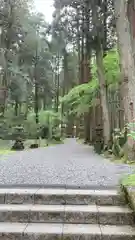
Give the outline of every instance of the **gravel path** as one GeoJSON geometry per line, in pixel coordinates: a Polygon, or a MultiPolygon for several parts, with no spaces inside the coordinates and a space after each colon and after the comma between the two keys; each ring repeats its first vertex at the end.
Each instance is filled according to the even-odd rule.
{"type": "Polygon", "coordinates": [[[66,140],[65,144],[57,145],[46,148],[41,148],[34,150],[30,150],[22,152],[18,152],[11,155],[7,156],[0,157],[0,184],[58,184],[75,185],[79,186],[84,185],[89,185],[112,186],[117,185],[119,179],[123,173],[131,173],[135,168],[122,164],[115,164],[103,159],[101,156],[99,156],[92,151],[91,147],[82,145],[78,143],[73,139],[68,139],[70,140],[66,140]]]}

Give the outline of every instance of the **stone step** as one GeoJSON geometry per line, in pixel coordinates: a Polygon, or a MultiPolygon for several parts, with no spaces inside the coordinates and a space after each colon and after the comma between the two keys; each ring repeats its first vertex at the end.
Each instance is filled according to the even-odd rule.
{"type": "Polygon", "coordinates": [[[102,205],[115,205],[115,206],[124,204],[124,201],[118,193],[114,190],[97,190],[75,189],[63,189],[45,188],[40,188],[42,189],[36,188],[27,189],[25,188],[6,189],[2,188],[4,189],[0,189],[0,204],[5,204],[3,203],[10,204],[46,204],[44,205],[51,204],[60,204],[67,205],[65,204],[76,205],[93,204],[102,205]]]}
{"type": "Polygon", "coordinates": [[[56,240],[73,240],[77,239],[82,240],[88,239],[87,240],[133,240],[135,239],[135,228],[128,226],[112,226],[84,224],[47,224],[31,223],[27,224],[21,223],[0,223],[0,240],[16,239],[19,240],[39,240],[43,239],[47,240],[51,240],[55,239],[56,240]]]}
{"type": "Polygon", "coordinates": [[[127,225],[133,225],[134,223],[134,218],[132,210],[127,207],[109,206],[84,205],[64,205],[66,206],[60,205],[30,205],[20,204],[22,205],[15,204],[17,205],[9,204],[2,204],[4,205],[0,205],[0,222],[23,222],[28,223],[26,222],[34,223],[38,222],[43,223],[76,223],[103,224],[118,225],[116,224],[127,225]]]}
{"type": "Polygon", "coordinates": [[[77,206],[70,205],[72,206],[67,205],[66,207],[65,205],[65,223],[84,223],[95,224],[100,223],[98,224],[122,225],[133,225],[134,223],[134,218],[133,211],[127,207],[109,206],[101,206],[91,205],[77,206]]]}

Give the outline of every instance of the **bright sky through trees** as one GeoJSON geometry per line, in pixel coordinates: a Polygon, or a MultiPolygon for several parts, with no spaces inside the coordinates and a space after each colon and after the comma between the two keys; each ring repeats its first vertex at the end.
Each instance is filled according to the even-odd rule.
{"type": "Polygon", "coordinates": [[[54,9],[53,6],[53,0],[34,0],[36,8],[36,10],[44,14],[45,16],[45,18],[47,22],[51,22],[52,20],[52,14],[54,9]]]}

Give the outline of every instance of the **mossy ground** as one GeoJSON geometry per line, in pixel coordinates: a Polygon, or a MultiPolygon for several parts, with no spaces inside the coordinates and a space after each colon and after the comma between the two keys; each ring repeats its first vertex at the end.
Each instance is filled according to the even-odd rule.
{"type": "Polygon", "coordinates": [[[100,154],[109,161],[116,163],[118,163],[130,165],[135,165],[135,159],[134,161],[130,161],[125,158],[126,157],[119,158],[113,155],[111,155],[107,152],[102,153],[104,154],[100,154]]]}
{"type": "Polygon", "coordinates": [[[121,181],[122,185],[127,186],[135,186],[135,174],[133,174],[123,177],[123,179],[121,181]]]}
{"type": "MultiPolygon", "coordinates": [[[[12,151],[11,148],[13,144],[13,142],[5,140],[0,140],[0,155],[8,155],[13,153],[16,151],[12,151]]],[[[57,141],[53,140],[49,141],[45,140],[37,140],[37,144],[38,143],[40,147],[47,147],[51,145],[61,144],[64,143],[64,139],[60,140],[62,141],[57,141]]],[[[30,145],[36,142],[34,141],[36,140],[26,140],[24,143],[25,148],[26,150],[29,149],[30,145]]]]}

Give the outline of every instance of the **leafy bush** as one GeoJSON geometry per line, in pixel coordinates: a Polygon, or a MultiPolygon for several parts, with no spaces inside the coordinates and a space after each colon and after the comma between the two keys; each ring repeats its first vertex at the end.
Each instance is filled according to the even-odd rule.
{"type": "Polygon", "coordinates": [[[40,111],[39,114],[39,122],[38,127],[35,121],[35,114],[34,112],[30,112],[28,115],[28,117],[26,121],[23,117],[15,117],[13,113],[11,111],[9,115],[9,111],[5,117],[6,118],[2,118],[0,122],[0,137],[1,139],[14,140],[18,134],[17,127],[18,129],[18,125],[20,125],[23,127],[23,131],[21,133],[20,131],[20,136],[24,139],[37,139],[37,137],[41,137],[41,130],[45,125],[47,128],[48,126],[50,139],[52,138],[52,131],[54,137],[55,133],[58,137],[58,135],[60,136],[61,134],[59,126],[60,123],[64,121],[65,120],[61,120],[61,116],[60,113],[56,113],[52,111],[40,111]]]}

